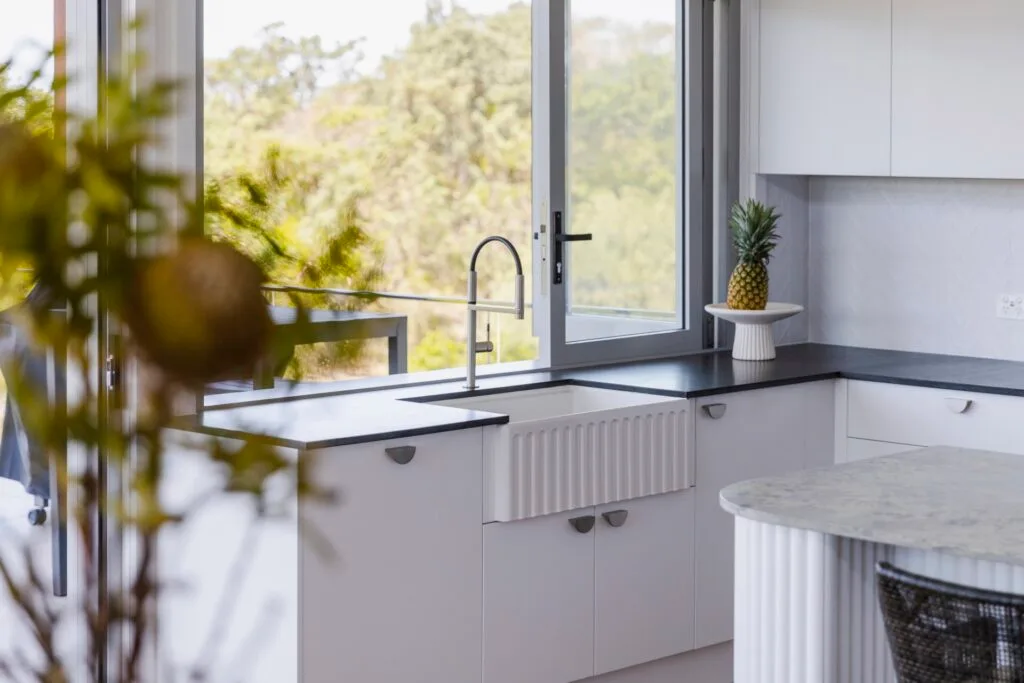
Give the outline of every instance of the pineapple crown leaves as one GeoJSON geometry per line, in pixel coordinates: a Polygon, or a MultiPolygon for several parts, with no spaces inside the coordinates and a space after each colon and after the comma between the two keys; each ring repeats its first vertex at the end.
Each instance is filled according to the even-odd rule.
{"type": "Polygon", "coordinates": [[[767,264],[780,238],[777,231],[778,222],[781,217],[775,209],[752,199],[742,202],[737,202],[733,205],[729,223],[732,234],[732,241],[737,253],[738,262],[746,264],[767,264]]]}

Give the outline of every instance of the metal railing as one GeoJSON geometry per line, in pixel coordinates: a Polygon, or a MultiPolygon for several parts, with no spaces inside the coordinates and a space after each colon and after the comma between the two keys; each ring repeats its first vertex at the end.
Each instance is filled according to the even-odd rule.
{"type": "MultiPolygon", "coordinates": [[[[271,305],[277,305],[277,295],[290,293],[344,297],[356,297],[374,301],[383,300],[414,302],[429,304],[456,305],[466,306],[469,302],[466,297],[450,296],[435,294],[422,294],[337,288],[318,288],[287,284],[270,284],[263,287],[264,291],[268,293],[271,305]]],[[[572,310],[573,314],[629,318],[670,322],[676,319],[675,314],[664,311],[621,307],[583,306],[574,306],[572,310]]],[[[502,353],[503,325],[514,324],[514,320],[506,315],[493,315],[488,311],[483,319],[488,333],[488,339],[494,342],[493,362],[503,363],[502,353]]],[[[481,304],[506,307],[512,307],[512,301],[492,300],[480,300],[481,304]]],[[[525,307],[532,310],[532,303],[526,302],[525,307]]]]}
{"type": "MultiPolygon", "coordinates": [[[[348,296],[369,299],[386,299],[459,305],[467,305],[468,298],[433,294],[422,295],[396,292],[387,292],[333,288],[315,288],[293,285],[271,284],[262,287],[271,294],[274,303],[273,294],[290,292],[321,295],[348,296]]],[[[604,306],[584,306],[573,306],[573,313],[585,315],[598,315],[639,318],[647,320],[660,320],[673,321],[676,314],[662,310],[604,306]]],[[[480,300],[481,304],[500,306],[511,306],[513,302],[504,300],[480,300]]],[[[532,303],[526,302],[525,307],[532,309],[532,303]]]]}

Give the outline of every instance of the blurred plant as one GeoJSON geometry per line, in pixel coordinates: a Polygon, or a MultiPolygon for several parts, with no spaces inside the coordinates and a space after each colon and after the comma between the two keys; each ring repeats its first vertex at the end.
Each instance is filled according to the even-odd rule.
{"type": "MultiPolygon", "coordinates": [[[[356,254],[365,244],[354,208],[344,212],[341,226],[325,226],[319,250],[296,253],[280,240],[287,230],[278,224],[291,180],[281,157],[273,153],[255,173],[221,178],[207,189],[204,206],[190,195],[193,180],[146,161],[159,143],[155,125],[169,117],[177,82],[145,79],[141,59],[132,58],[119,76],[102,83],[99,115],[81,116],[52,108],[67,83],[61,78],[44,87],[42,66],[20,84],[11,83],[12,61],[0,64],[0,297],[18,294],[27,269],[33,282],[33,302],[6,314],[31,332],[34,353],[51,353],[61,363],[69,388],[67,410],[55,410],[45,387],[36,386],[17,364],[4,363],[5,379],[31,438],[38,441],[45,457],[67,471],[67,447],[95,455],[72,467],[64,482],[73,504],[66,521],[84,555],[83,583],[76,600],[55,604],[28,549],[16,560],[0,556],[0,580],[19,608],[32,642],[12,653],[0,653],[0,674],[6,679],[57,683],[100,679],[101,653],[113,641],[124,643],[123,660],[111,663],[119,682],[134,683],[148,676],[141,661],[155,634],[152,615],[164,589],[156,575],[156,544],[161,532],[182,525],[202,504],[174,514],[164,507],[158,494],[171,457],[165,444],[165,428],[172,422],[171,400],[182,391],[196,392],[213,380],[250,375],[254,364],[271,351],[273,328],[261,289],[266,273],[286,267],[300,283],[318,283],[335,276],[370,283],[378,272],[370,259],[356,254]],[[92,347],[104,319],[125,332],[140,369],[139,410],[124,428],[107,420],[98,383],[102,372],[92,347]],[[104,515],[134,542],[138,558],[127,579],[127,592],[103,599],[94,544],[104,515]],[[84,627],[89,638],[84,661],[62,659],[57,641],[58,626],[70,622],[84,627]],[[101,482],[100,464],[129,474],[127,499],[110,500],[101,482]],[[210,223],[219,242],[205,237],[204,222],[210,223]]],[[[276,513],[265,492],[268,479],[286,473],[294,496],[330,496],[311,481],[308,470],[255,440],[229,446],[212,441],[204,456],[227,474],[219,492],[248,495],[262,516],[276,513]]],[[[191,682],[209,679],[209,654],[186,675],[191,682]]],[[[306,309],[296,300],[300,324],[306,309]]]]}
{"type": "MultiPolygon", "coordinates": [[[[336,287],[359,292],[375,292],[382,279],[380,246],[366,234],[358,207],[360,198],[353,193],[335,197],[331,186],[325,187],[319,175],[294,160],[279,145],[270,145],[253,169],[243,168],[206,179],[204,200],[207,234],[230,244],[254,259],[273,282],[308,288],[336,287]],[[311,205],[314,197],[319,201],[328,200],[331,208],[325,212],[311,205]]],[[[289,368],[289,378],[316,375],[323,369],[354,366],[363,355],[364,343],[335,343],[307,346],[298,350],[289,368]]],[[[309,308],[356,310],[372,305],[376,299],[372,294],[340,297],[323,294],[293,294],[291,298],[309,308]]],[[[273,353],[278,366],[284,366],[293,347],[286,345],[273,353]]]]}

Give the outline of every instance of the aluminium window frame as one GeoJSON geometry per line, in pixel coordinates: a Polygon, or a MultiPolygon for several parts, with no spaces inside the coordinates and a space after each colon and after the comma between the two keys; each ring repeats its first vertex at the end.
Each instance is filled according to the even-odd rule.
{"type": "MultiPolygon", "coordinates": [[[[702,310],[711,301],[720,268],[719,236],[713,228],[714,210],[719,198],[712,195],[714,132],[714,12],[721,0],[677,0],[677,34],[685,45],[678,55],[680,125],[686,134],[680,138],[680,178],[681,224],[677,224],[678,263],[677,276],[684,325],[669,332],[656,332],[566,344],[566,286],[554,287],[551,280],[552,235],[548,227],[552,209],[565,209],[565,62],[552,59],[552,55],[565,55],[568,0],[532,0],[533,181],[532,222],[533,267],[531,274],[534,335],[540,340],[538,359],[480,366],[482,376],[679,356],[715,348],[715,321],[702,310]],[[692,106],[682,108],[683,93],[692,106]]],[[[331,395],[436,382],[458,374],[460,367],[431,372],[379,378],[379,383],[352,388],[351,380],[327,383],[305,396],[331,395]]],[[[203,165],[202,76],[203,0],[186,0],[194,7],[197,93],[194,103],[195,146],[192,151],[200,186],[203,165]]],[[[237,403],[268,400],[243,393],[237,403]]],[[[159,4],[158,0],[123,0],[130,2],[159,4]]],[[[200,395],[195,409],[201,412],[205,404],[200,395]]],[[[653,321],[641,321],[650,328],[653,321]]]]}
{"type": "MultiPolygon", "coordinates": [[[[533,0],[534,170],[533,174],[534,266],[533,279],[534,329],[541,342],[540,366],[560,368],[681,355],[714,346],[703,308],[710,300],[712,287],[711,166],[712,0],[677,0],[677,36],[682,48],[677,53],[677,120],[682,131],[677,166],[677,254],[676,285],[680,298],[681,322],[665,332],[651,331],[651,321],[643,321],[636,335],[570,342],[566,331],[570,276],[557,286],[551,276],[554,236],[549,224],[555,210],[567,215],[568,107],[568,32],[572,0],[533,0]]],[[[581,246],[569,246],[566,261],[571,269],[572,250],[581,246]]],[[[610,324],[622,331],[623,321],[604,320],[610,324]]]]}

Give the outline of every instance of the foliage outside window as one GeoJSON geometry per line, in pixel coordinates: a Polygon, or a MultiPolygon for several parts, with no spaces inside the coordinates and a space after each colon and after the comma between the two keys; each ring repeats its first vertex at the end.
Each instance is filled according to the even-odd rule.
{"type": "MultiPolygon", "coordinates": [[[[364,248],[380,266],[378,291],[464,297],[468,256],[478,241],[491,233],[510,237],[531,269],[533,112],[539,101],[532,91],[532,9],[529,2],[490,3],[425,1],[418,17],[395,15],[394,23],[411,22],[402,43],[377,57],[379,43],[353,30],[335,45],[317,35],[296,34],[287,23],[270,24],[251,43],[205,58],[205,169],[208,182],[251,166],[274,147],[299,181],[289,189],[281,216],[282,237],[300,251],[317,240],[341,212],[357,210],[369,239],[364,248]]],[[[655,310],[674,320],[675,290],[663,283],[675,281],[677,150],[675,23],[587,15],[574,23],[572,52],[572,207],[575,230],[598,234],[601,247],[589,254],[583,246],[574,265],[574,305],[655,310]]],[[[409,365],[412,372],[464,365],[464,310],[461,306],[380,298],[370,308],[407,314],[410,332],[409,365]]],[[[533,338],[529,317],[522,323],[498,315],[502,361],[537,359],[540,340],[533,338]]],[[[384,372],[384,355],[372,352],[356,366],[339,368],[325,361],[322,348],[301,355],[306,376],[324,379],[384,372]]],[[[500,301],[511,300],[512,263],[501,254],[484,253],[480,269],[480,297],[500,301]]],[[[342,23],[367,9],[346,5],[329,13],[342,23]]],[[[344,296],[309,300],[318,307],[346,307],[344,296]]],[[[345,279],[326,283],[336,288],[357,289],[359,284],[345,279]]],[[[271,272],[273,281],[287,284],[294,273],[271,272]]],[[[207,32],[207,45],[220,38],[207,32]]]]}

